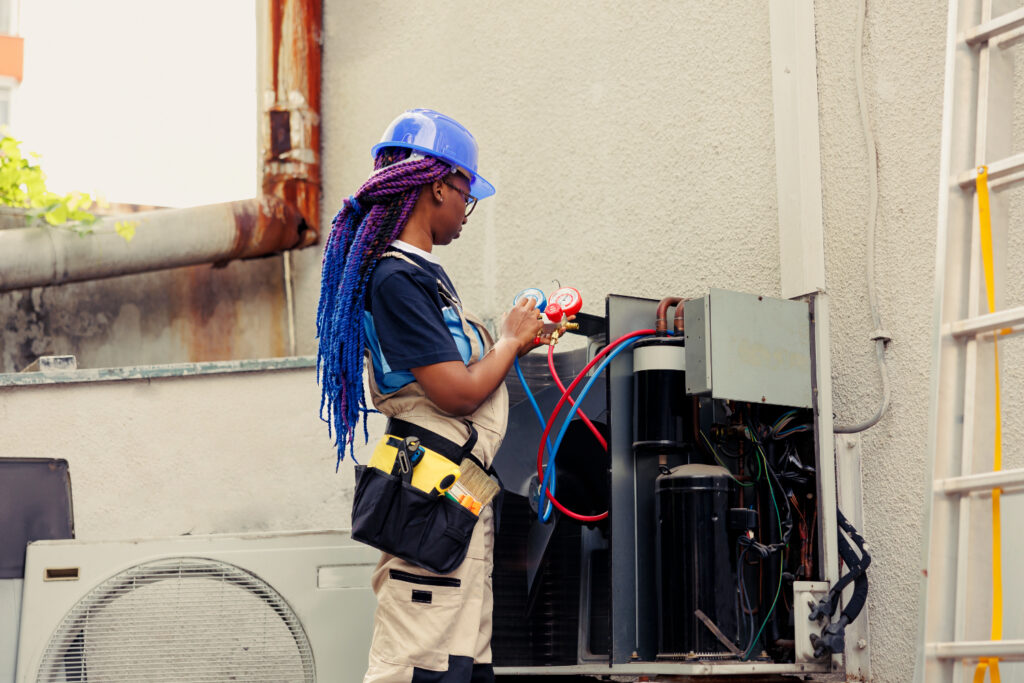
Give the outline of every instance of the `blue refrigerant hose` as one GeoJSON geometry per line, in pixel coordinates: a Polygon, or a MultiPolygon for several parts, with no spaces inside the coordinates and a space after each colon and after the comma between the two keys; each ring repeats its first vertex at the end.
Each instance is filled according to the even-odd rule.
{"type": "MultiPolygon", "coordinates": [[[[534,411],[540,423],[542,432],[546,425],[546,421],[527,383],[523,374],[517,357],[514,361],[514,367],[519,380],[534,411]]],[[[549,461],[553,452],[550,439],[546,439],[546,445],[549,461]]],[[[550,501],[548,501],[545,519],[550,516],[553,507],[550,501]]],[[[540,506],[543,498],[538,500],[538,513],[540,513],[540,506]]],[[[555,489],[554,482],[552,482],[551,490],[554,495],[555,489]]]]}
{"type": "MultiPolygon", "coordinates": [[[[650,335],[631,339],[614,350],[608,357],[603,360],[577,397],[575,402],[564,421],[553,446],[548,445],[549,455],[544,478],[540,492],[540,500],[546,500],[546,493],[549,488],[554,496],[555,466],[555,457],[571,421],[582,404],[584,399],[595,381],[617,355],[637,342],[650,337],[650,335]]],[[[538,519],[542,522],[547,522],[550,517],[551,507],[550,502],[544,515],[538,508],[538,519]]]]}

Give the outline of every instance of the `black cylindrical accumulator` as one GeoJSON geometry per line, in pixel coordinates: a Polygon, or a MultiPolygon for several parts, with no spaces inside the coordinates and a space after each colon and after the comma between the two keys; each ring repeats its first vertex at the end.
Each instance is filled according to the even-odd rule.
{"type": "Polygon", "coordinates": [[[670,337],[656,337],[636,343],[633,349],[634,403],[634,451],[667,453],[685,451],[693,440],[692,419],[687,419],[685,388],[685,348],[683,340],[670,337]]]}
{"type": "Polygon", "coordinates": [[[730,481],[728,471],[723,467],[698,464],[678,466],[657,478],[655,486],[658,529],[656,557],[659,605],[659,651],[661,655],[727,652],[727,648],[695,613],[700,609],[731,641],[736,638],[735,583],[731,562],[728,532],[730,481]]]}

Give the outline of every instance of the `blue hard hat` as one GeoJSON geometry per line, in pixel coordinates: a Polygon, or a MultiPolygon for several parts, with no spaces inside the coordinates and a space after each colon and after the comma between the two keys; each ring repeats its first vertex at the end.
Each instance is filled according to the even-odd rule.
{"type": "Polygon", "coordinates": [[[374,157],[382,147],[399,147],[408,148],[444,160],[465,171],[470,175],[470,193],[479,200],[495,194],[495,187],[477,173],[478,146],[475,139],[467,129],[452,118],[431,109],[412,109],[401,114],[388,126],[379,143],[371,149],[374,157]]]}

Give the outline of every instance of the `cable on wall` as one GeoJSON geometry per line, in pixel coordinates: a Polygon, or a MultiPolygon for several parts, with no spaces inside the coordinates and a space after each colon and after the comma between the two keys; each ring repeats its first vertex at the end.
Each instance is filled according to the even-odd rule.
{"type": "Polygon", "coordinates": [[[878,169],[876,149],[871,129],[863,82],[863,62],[864,22],[866,11],[866,0],[860,0],[856,34],[858,36],[855,53],[855,68],[857,91],[865,140],[867,148],[869,168],[869,196],[866,238],[866,274],[869,302],[874,329],[870,338],[874,341],[882,388],[882,402],[876,414],[866,421],[851,426],[833,426],[834,433],[850,434],[865,431],[878,423],[888,408],[890,400],[890,391],[885,353],[887,343],[891,340],[889,333],[883,328],[879,310],[874,278],[875,237],[877,217],[878,191],[878,169]]]}

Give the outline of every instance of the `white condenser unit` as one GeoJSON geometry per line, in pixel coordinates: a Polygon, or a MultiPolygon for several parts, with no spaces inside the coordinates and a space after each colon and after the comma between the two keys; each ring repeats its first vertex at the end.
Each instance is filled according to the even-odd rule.
{"type": "Polygon", "coordinates": [[[346,531],[195,536],[110,542],[43,541],[30,544],[27,551],[16,679],[19,683],[113,683],[229,681],[262,682],[341,682],[361,680],[366,668],[375,602],[368,583],[380,553],[350,539],[346,531]]]}

